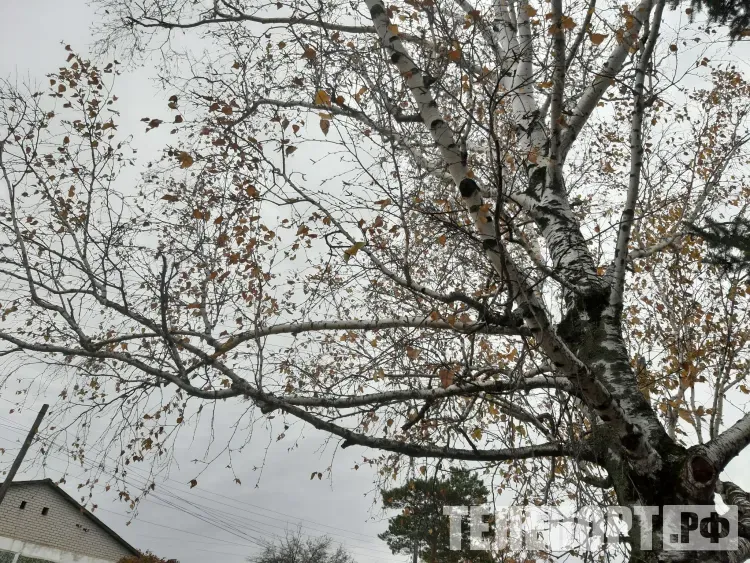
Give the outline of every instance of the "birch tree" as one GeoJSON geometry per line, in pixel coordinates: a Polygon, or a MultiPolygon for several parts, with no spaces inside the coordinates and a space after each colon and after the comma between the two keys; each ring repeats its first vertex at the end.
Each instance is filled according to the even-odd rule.
{"type": "MultiPolygon", "coordinates": [[[[163,115],[142,117],[146,130],[172,128],[174,142],[134,180],[135,155],[117,130],[121,119],[111,85],[119,65],[98,66],[73,52],[42,93],[3,86],[0,164],[5,190],[2,219],[2,329],[8,386],[25,383],[21,370],[32,360],[46,366],[40,377],[61,396],[57,424],[72,458],[82,461],[94,441],[118,457],[113,474],[123,476],[129,463],[163,460],[182,429],[229,402],[249,407],[234,427],[217,429],[232,463],[257,424],[270,424],[281,441],[292,424],[308,425],[339,439],[341,447],[370,447],[363,460],[390,476],[445,461],[479,465],[492,475],[494,492],[515,495],[519,502],[635,505],[711,504],[716,493],[740,508],[740,550],[730,553],[678,553],[675,560],[740,561],[750,556],[750,497],[721,473],[750,442],[750,415],[745,414],[748,327],[746,277],[728,280],[704,258],[705,244],[685,226],[747,203],[747,120],[750,92],[739,62],[711,60],[716,30],[658,0],[622,5],[605,1],[441,0],[252,3],[240,0],[98,0],[104,17],[100,46],[117,48],[157,70],[165,87],[163,115]],[[112,423],[101,436],[91,430],[102,417],[112,423]]],[[[642,549],[637,529],[626,551],[631,561],[657,561],[663,553],[642,549]]],[[[120,496],[131,501],[138,495],[121,482],[120,496]]]]}

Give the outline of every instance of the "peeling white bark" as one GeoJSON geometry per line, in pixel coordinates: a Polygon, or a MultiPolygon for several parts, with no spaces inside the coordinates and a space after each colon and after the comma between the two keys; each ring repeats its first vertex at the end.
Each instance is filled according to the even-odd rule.
{"type": "MultiPolygon", "coordinates": [[[[404,78],[425,124],[428,126],[449,171],[460,191],[465,205],[471,214],[476,228],[485,245],[487,255],[496,271],[501,275],[506,272],[511,281],[513,292],[528,309],[523,319],[552,362],[581,387],[583,394],[598,416],[611,425],[617,433],[637,471],[647,474],[660,466],[660,459],[638,422],[631,419],[612,394],[568,348],[552,330],[541,300],[527,284],[524,276],[509,257],[502,250],[496,238],[493,217],[483,199],[476,183],[468,174],[452,131],[443,118],[418,66],[414,62],[397,34],[390,27],[386,9],[381,0],[366,0],[376,31],[383,46],[404,78]]],[[[579,272],[578,279],[583,278],[585,288],[600,288],[601,281],[596,275],[591,258],[572,214],[563,190],[545,189],[546,180],[536,187],[548,207],[555,206],[554,211],[547,209],[550,220],[543,232],[553,254],[557,252],[557,265],[579,272]],[[556,219],[561,213],[569,216],[572,221],[566,224],[556,219]]],[[[496,25],[507,50],[517,53],[516,61],[520,60],[521,53],[517,39],[511,33],[514,29],[510,8],[504,0],[496,0],[496,25]]],[[[537,131],[526,111],[530,102],[523,88],[524,74],[517,71],[513,83],[520,88],[514,90],[517,119],[526,124],[530,140],[532,130],[537,131]]],[[[538,169],[547,176],[547,166],[538,169]]],[[[537,213],[545,213],[544,208],[537,206],[537,213]]]]}

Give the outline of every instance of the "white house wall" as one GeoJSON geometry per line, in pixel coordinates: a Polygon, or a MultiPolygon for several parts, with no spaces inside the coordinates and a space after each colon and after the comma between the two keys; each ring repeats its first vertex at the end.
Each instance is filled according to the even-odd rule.
{"type": "Polygon", "coordinates": [[[0,536],[0,551],[10,552],[15,554],[11,563],[17,563],[20,556],[32,558],[55,563],[116,563],[116,560],[107,560],[73,553],[46,546],[39,545],[29,542],[0,536]]]}

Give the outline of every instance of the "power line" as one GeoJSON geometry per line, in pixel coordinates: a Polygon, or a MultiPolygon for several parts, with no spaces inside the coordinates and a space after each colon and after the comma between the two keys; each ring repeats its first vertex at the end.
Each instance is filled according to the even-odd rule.
{"type": "MultiPolygon", "coordinates": [[[[233,520],[239,519],[241,522],[257,524],[275,529],[275,525],[231,513],[211,508],[204,505],[193,503],[185,499],[177,498],[198,509],[210,510],[215,518],[227,526],[234,527],[233,520]],[[226,520],[230,517],[232,520],[226,520]]],[[[369,546],[358,546],[349,544],[349,549],[354,550],[364,550],[369,553],[380,551],[384,555],[386,555],[385,550],[375,549],[369,546]]],[[[249,528],[258,533],[264,534],[265,531],[252,528],[249,524],[243,524],[244,527],[249,528]]],[[[293,523],[266,516],[261,517],[274,519],[289,525],[293,523]]],[[[362,540],[355,539],[344,536],[339,536],[353,541],[364,543],[362,540]]],[[[307,526],[306,529],[325,533],[326,532],[307,526]]],[[[153,494],[151,495],[167,503],[165,498],[153,494]]]]}
{"type": "MultiPolygon", "coordinates": [[[[220,502],[213,498],[205,496],[193,491],[183,491],[186,493],[198,498],[250,514],[255,515],[285,523],[292,524],[290,521],[261,514],[243,507],[246,505],[265,511],[295,519],[296,522],[309,522],[322,527],[354,534],[366,538],[362,540],[341,534],[335,534],[308,526],[308,528],[319,532],[334,535],[355,541],[374,543],[371,536],[355,531],[333,526],[312,520],[301,518],[271,509],[243,501],[241,507],[235,506],[220,502]]],[[[116,462],[112,458],[107,456],[105,451],[100,449],[90,448],[95,452],[102,454],[104,458],[112,462],[116,462]]],[[[134,473],[145,481],[149,478],[139,473],[138,468],[129,468],[129,472],[134,473]]],[[[235,503],[239,502],[234,498],[214,492],[213,496],[221,497],[235,503]]],[[[168,492],[177,495],[166,484],[160,485],[168,492]]],[[[166,481],[170,481],[183,486],[185,484],[170,478],[165,478],[166,481]]],[[[1,416],[0,419],[11,422],[1,416]]],[[[18,426],[19,431],[24,429],[18,426]]]]}
{"type": "MultiPolygon", "coordinates": [[[[292,515],[243,501],[242,503],[243,507],[232,507],[244,512],[255,514],[253,511],[248,510],[243,506],[250,506],[258,509],[294,519],[299,522],[309,522],[322,527],[354,534],[364,537],[368,541],[372,542],[372,538],[366,534],[359,532],[326,524],[312,520],[302,518],[292,515]]],[[[225,503],[221,503],[212,498],[203,496],[193,491],[187,493],[199,498],[225,506],[225,503]]],[[[234,498],[214,492],[212,496],[219,497],[235,503],[239,502],[234,498]]],[[[92,448],[93,451],[97,451],[110,461],[116,461],[111,458],[107,457],[105,451],[92,448]]],[[[184,483],[178,481],[167,477],[164,481],[170,481],[184,487],[184,483]]],[[[130,471],[136,473],[138,472],[136,468],[131,468],[130,471]]],[[[289,521],[273,518],[273,519],[280,521],[289,523],[289,521]]],[[[0,419],[12,422],[5,418],[0,415],[0,419]]],[[[340,534],[330,534],[342,537],[347,537],[340,534]]],[[[167,485],[161,484],[164,488],[168,489],[167,485]]],[[[315,530],[325,533],[327,532],[320,530],[315,530]]],[[[272,518],[269,516],[263,516],[267,518],[272,518]]],[[[142,475],[141,478],[146,479],[142,475]]],[[[19,427],[19,430],[23,429],[19,427]]]]}
{"type": "MultiPolygon", "coordinates": [[[[186,513],[197,519],[215,527],[224,532],[244,540],[252,542],[256,546],[264,546],[263,541],[245,532],[230,522],[224,519],[220,515],[228,516],[234,519],[239,519],[256,523],[265,526],[273,528],[271,524],[266,523],[240,516],[230,512],[223,511],[197,503],[183,498],[172,491],[167,486],[163,486],[166,492],[178,500],[199,511],[204,510],[210,511],[209,515],[194,512],[186,509],[153,493],[148,494],[151,497],[155,497],[158,501],[151,501],[157,506],[175,510],[181,513],[186,513]]],[[[379,558],[381,557],[379,553],[377,554],[371,549],[363,547],[348,545],[347,548],[351,551],[364,551],[365,553],[374,555],[379,558]]],[[[117,477],[127,485],[145,489],[148,485],[148,481],[142,476],[139,477],[145,481],[142,485],[137,483],[128,482],[124,477],[117,477]]],[[[189,533],[166,525],[139,519],[135,519],[134,522],[143,522],[184,533],[189,533]]],[[[0,417],[1,419],[14,425],[11,426],[0,424],[0,426],[4,426],[14,432],[23,433],[23,427],[16,426],[14,422],[0,417]]],[[[291,522],[245,510],[240,509],[236,507],[229,507],[238,510],[247,512],[288,524],[292,524],[291,522]]],[[[99,471],[103,469],[92,461],[84,460],[83,464],[88,465],[90,469],[99,471]]],[[[98,509],[126,518],[130,518],[127,515],[101,508],[98,509]]],[[[40,436],[41,441],[51,446],[55,446],[48,437],[40,436]]],[[[266,536],[269,532],[262,530],[258,530],[246,525],[246,527],[251,529],[255,532],[266,536]]],[[[67,462],[69,460],[62,459],[47,452],[45,455],[63,462],[67,462]]],[[[102,453],[104,458],[112,461],[103,450],[91,449],[102,453]]],[[[224,541],[218,538],[207,536],[200,536],[209,539],[224,541]]],[[[380,551],[385,555],[389,557],[391,556],[390,552],[380,551]]],[[[360,557],[368,557],[368,555],[356,553],[360,557]]],[[[131,468],[131,472],[138,476],[137,471],[131,468]]],[[[202,498],[207,498],[193,493],[187,493],[202,498]]],[[[216,501],[212,501],[223,506],[227,504],[216,501]]],[[[359,542],[364,541],[351,538],[347,539],[359,542]]],[[[279,512],[268,509],[271,512],[277,513],[279,512]]],[[[311,534],[305,534],[309,537],[313,537],[311,534]]],[[[178,482],[170,478],[170,481],[178,482]]],[[[275,537],[279,537],[275,534],[271,533],[275,537]]],[[[236,544],[241,545],[250,546],[246,544],[236,544]]],[[[314,529],[308,526],[307,529],[314,529]]],[[[223,495],[217,495],[227,498],[223,495]]]]}
{"type": "MultiPolygon", "coordinates": [[[[323,527],[349,532],[364,537],[364,540],[349,537],[342,534],[333,534],[353,541],[374,543],[371,537],[363,533],[332,526],[311,520],[303,519],[299,519],[295,516],[290,515],[250,503],[243,503],[256,508],[277,514],[288,516],[298,521],[312,522],[323,527]]],[[[184,491],[188,494],[230,508],[265,518],[288,524],[296,524],[296,523],[266,515],[247,509],[226,504],[209,497],[203,496],[192,491],[184,491]]],[[[238,517],[233,513],[223,511],[197,503],[193,503],[184,499],[172,490],[166,485],[162,485],[163,490],[177,499],[190,504],[198,508],[202,508],[229,515],[233,517],[238,517]]],[[[138,472],[137,468],[130,468],[129,472],[134,474],[144,481],[144,485],[137,485],[139,488],[148,486],[148,478],[138,472]]],[[[0,416],[0,420],[4,420],[14,426],[5,426],[10,429],[20,433],[24,431],[23,427],[19,426],[14,422],[0,416]]],[[[101,453],[106,460],[113,462],[116,461],[107,456],[105,451],[100,449],[91,448],[91,451],[101,453]]],[[[215,495],[232,501],[237,502],[234,498],[216,493],[215,495]]],[[[246,520],[268,526],[271,525],[245,517],[246,520]]],[[[330,533],[323,530],[321,530],[307,526],[307,528],[323,533],[330,533]]],[[[166,480],[182,485],[182,483],[173,479],[167,478],[166,480]]],[[[50,438],[40,435],[46,442],[55,445],[49,442],[50,438]]],[[[93,462],[86,460],[94,468],[99,469],[93,462]]],[[[49,456],[62,461],[68,461],[48,454],[49,456]]],[[[159,497],[164,502],[168,502],[164,499],[159,497]]],[[[150,494],[154,497],[154,492],[150,494]]]]}

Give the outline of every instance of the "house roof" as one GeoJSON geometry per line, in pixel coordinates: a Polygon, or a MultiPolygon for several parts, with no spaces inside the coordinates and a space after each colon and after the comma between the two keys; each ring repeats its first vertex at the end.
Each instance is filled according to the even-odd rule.
{"type": "Polygon", "coordinates": [[[48,486],[82,513],[86,517],[106,532],[118,543],[133,555],[138,555],[139,551],[127,542],[99,519],[99,518],[89,511],[68,494],[51,479],[49,478],[38,480],[14,481],[11,484],[11,488],[24,485],[44,485],[48,486]]]}

